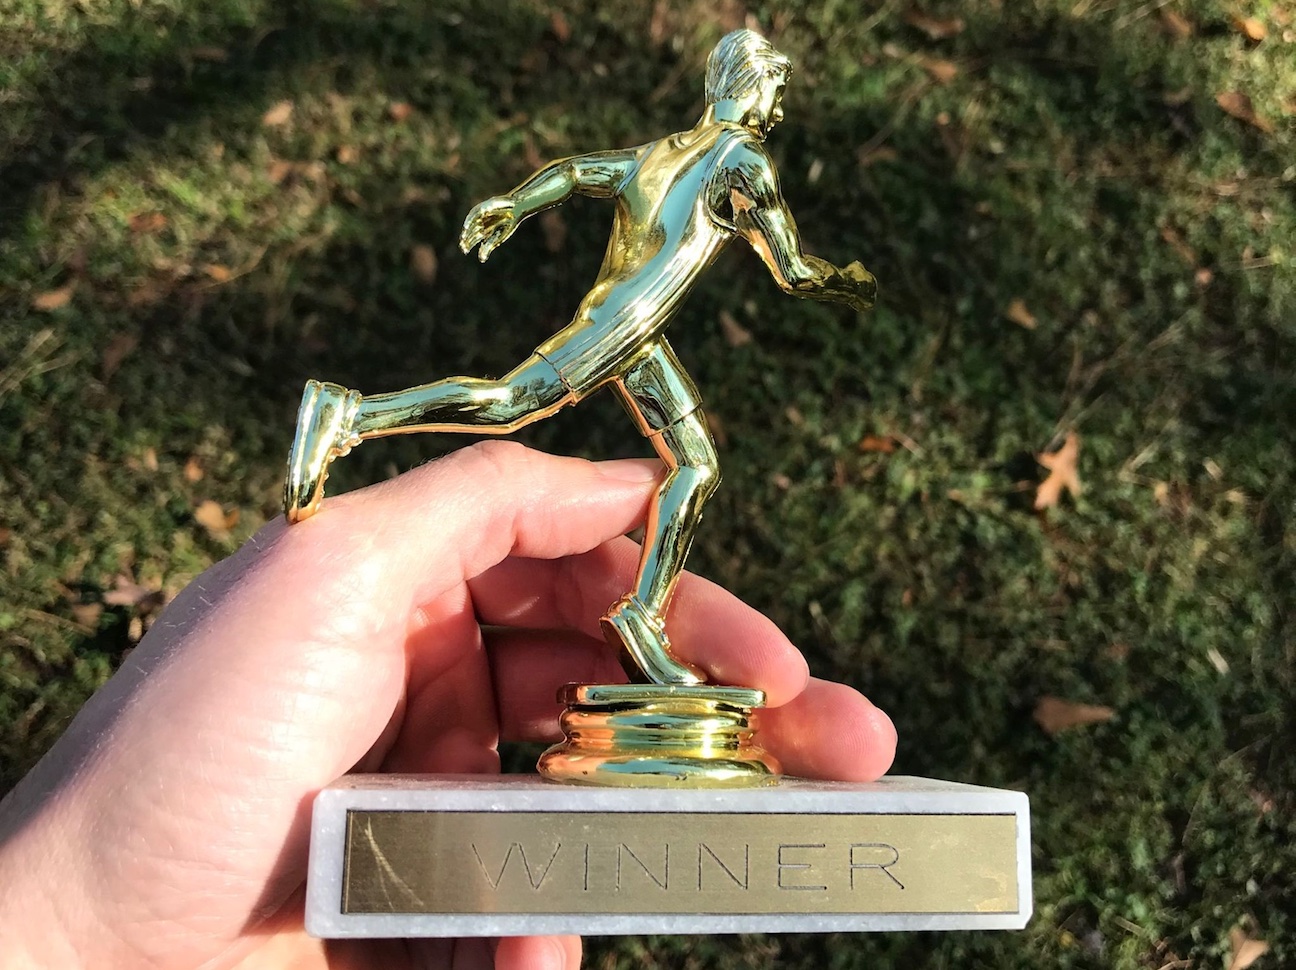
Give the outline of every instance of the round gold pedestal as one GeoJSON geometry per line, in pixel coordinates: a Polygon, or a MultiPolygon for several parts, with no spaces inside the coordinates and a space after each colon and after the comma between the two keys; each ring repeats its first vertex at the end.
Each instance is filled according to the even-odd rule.
{"type": "Polygon", "coordinates": [[[729,687],[642,685],[566,685],[558,698],[568,705],[560,721],[566,739],[544,752],[537,765],[541,776],[556,782],[621,787],[737,788],[777,784],[781,768],[776,759],[753,742],[752,710],[764,705],[763,691],[729,687]]]}

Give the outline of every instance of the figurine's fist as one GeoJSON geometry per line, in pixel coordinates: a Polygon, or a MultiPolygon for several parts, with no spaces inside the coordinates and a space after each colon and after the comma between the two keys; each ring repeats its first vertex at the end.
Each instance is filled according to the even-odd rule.
{"type": "Polygon", "coordinates": [[[479,245],[478,256],[482,262],[513,233],[518,223],[513,199],[508,196],[498,196],[487,200],[474,207],[466,218],[460,237],[460,248],[466,254],[479,245]]]}
{"type": "Polygon", "coordinates": [[[874,275],[865,268],[857,259],[852,262],[842,270],[842,274],[850,283],[850,294],[849,305],[855,309],[862,311],[872,308],[875,303],[877,292],[877,284],[874,275]]]}

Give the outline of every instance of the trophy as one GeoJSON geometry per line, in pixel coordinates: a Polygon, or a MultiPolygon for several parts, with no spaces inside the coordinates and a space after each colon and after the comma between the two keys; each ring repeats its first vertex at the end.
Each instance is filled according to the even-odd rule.
{"type": "Polygon", "coordinates": [[[481,202],[466,216],[459,247],[485,261],[526,218],[580,193],[616,203],[611,237],[597,280],[569,323],[502,378],[452,377],[393,393],[368,394],[313,379],[305,388],[288,466],[283,505],[289,523],[300,523],[319,511],[330,464],[369,438],[419,432],[511,433],[609,386],[666,467],[648,510],[634,585],[600,619],[604,638],[620,655],[630,683],[564,687],[563,741],[541,755],[537,776],[349,776],[321,793],[314,806],[306,927],[318,936],[431,936],[788,930],[1015,928],[1025,924],[1031,908],[1028,802],[1023,794],[922,779],[890,778],[868,785],[782,778],[777,760],[761,747],[754,714],[766,701],[761,690],[708,683],[705,673],[672,653],[667,611],[706,502],[719,484],[718,460],[697,389],[665,338],[664,330],[701,273],[735,237],[750,243],[784,293],[868,310],[876,297],[875,278],[857,261],[842,268],[803,251],[764,139],[779,121],[792,63],[753,30],[737,30],[724,36],[707,59],[704,115],[692,128],[637,147],[570,157],[546,165],[509,193],[481,202]]]}

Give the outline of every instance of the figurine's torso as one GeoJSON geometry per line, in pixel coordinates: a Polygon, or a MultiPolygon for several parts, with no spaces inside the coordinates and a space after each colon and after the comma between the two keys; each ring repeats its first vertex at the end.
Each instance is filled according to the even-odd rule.
{"type": "Polygon", "coordinates": [[[712,125],[702,130],[673,135],[643,147],[635,168],[619,190],[612,233],[598,279],[581,305],[573,322],[539,347],[539,352],[555,366],[566,384],[579,394],[593,389],[632,361],[636,350],[658,336],[695,281],[735,233],[726,216],[728,188],[723,166],[724,158],[737,143],[755,141],[748,131],[734,126],[712,125]]]}

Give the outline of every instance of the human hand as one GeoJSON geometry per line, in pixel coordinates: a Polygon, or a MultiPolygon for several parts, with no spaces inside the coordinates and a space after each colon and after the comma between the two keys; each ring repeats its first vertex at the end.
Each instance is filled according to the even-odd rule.
{"type": "MultiPolygon", "coordinates": [[[[301,526],[273,522],[186,588],[37,766],[0,805],[0,932],[9,966],[195,968],[426,967],[576,968],[578,937],[536,937],[499,940],[319,941],[304,935],[301,908],[313,794],[347,771],[498,772],[498,740],[558,740],[556,689],[565,682],[618,682],[625,679],[614,655],[598,636],[598,616],[632,581],[639,548],[623,534],[641,521],[661,467],[656,461],[591,462],[548,456],[508,442],[492,441],[465,449],[388,482],[329,500],[321,513],[301,526]]],[[[883,774],[894,756],[895,734],[888,717],[849,687],[810,679],[804,660],[770,621],[705,579],[684,575],[670,615],[674,647],[720,682],[760,687],[772,706],[760,718],[762,743],[796,776],[868,780],[883,774]]]]}
{"type": "Polygon", "coordinates": [[[474,207],[466,217],[460,238],[460,250],[466,254],[480,244],[478,254],[480,262],[485,262],[493,251],[511,236],[518,224],[515,203],[511,196],[505,195],[486,200],[474,207]]]}

